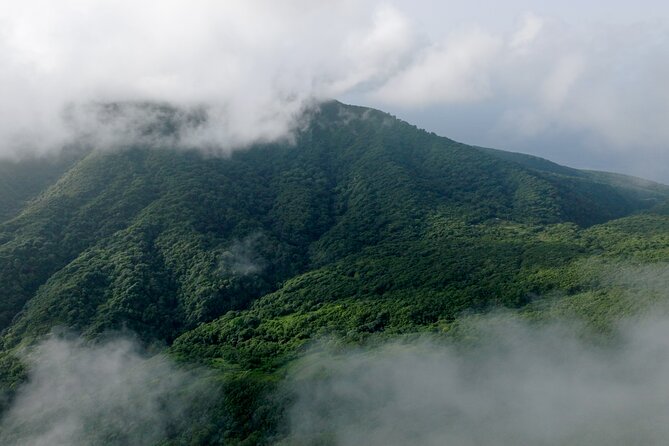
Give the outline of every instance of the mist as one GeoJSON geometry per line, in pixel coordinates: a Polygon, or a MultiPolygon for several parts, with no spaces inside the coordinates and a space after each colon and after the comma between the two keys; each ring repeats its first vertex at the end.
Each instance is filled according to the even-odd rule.
{"type": "Polygon", "coordinates": [[[470,337],[457,345],[427,337],[417,341],[396,341],[370,349],[336,349],[318,346],[294,370],[290,387],[298,397],[291,411],[291,441],[296,444],[371,445],[517,445],[521,444],[544,445],[633,445],[664,444],[669,436],[669,385],[669,317],[646,317],[621,323],[614,337],[605,342],[593,342],[591,336],[584,336],[584,327],[573,321],[536,325],[509,315],[497,314],[481,318],[471,326],[470,337]]]}
{"type": "Polygon", "coordinates": [[[221,254],[220,263],[220,270],[224,276],[231,277],[240,277],[253,275],[262,272],[267,263],[260,253],[260,248],[265,241],[261,232],[255,232],[241,239],[234,239],[225,251],[221,254]]]}
{"type": "Polygon", "coordinates": [[[4,415],[0,424],[0,443],[9,446],[81,446],[95,444],[118,445],[141,445],[154,444],[186,429],[188,421],[197,411],[207,407],[216,395],[215,387],[209,385],[201,372],[187,371],[178,367],[163,355],[148,356],[140,352],[138,344],[127,338],[119,338],[91,345],[79,338],[54,337],[42,342],[24,358],[29,370],[28,381],[19,387],[14,402],[4,415]]]}
{"type": "Polygon", "coordinates": [[[164,103],[179,109],[196,110],[204,118],[181,134],[181,143],[223,154],[252,143],[290,138],[293,131],[301,125],[304,112],[321,99],[332,98],[363,83],[381,79],[398,64],[412,46],[407,19],[394,8],[377,2],[361,3],[345,1],[325,5],[301,1],[291,1],[279,4],[262,0],[221,2],[208,0],[145,2],[68,0],[57,5],[46,0],[31,0],[6,4],[0,14],[0,54],[4,60],[0,73],[0,86],[3,98],[0,108],[0,146],[4,155],[48,152],[84,134],[93,145],[118,146],[144,126],[135,122],[139,117],[132,106],[110,120],[108,115],[97,113],[97,104],[164,103]]]}

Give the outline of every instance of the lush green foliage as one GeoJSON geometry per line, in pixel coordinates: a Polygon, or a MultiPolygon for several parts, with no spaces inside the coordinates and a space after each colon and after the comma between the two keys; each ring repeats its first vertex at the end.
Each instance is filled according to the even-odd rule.
{"type": "Polygon", "coordinates": [[[466,146],[426,132],[374,110],[329,103],[322,106],[292,144],[260,146],[220,159],[193,152],[136,148],[109,153],[91,152],[60,177],[44,175],[30,188],[22,189],[23,180],[4,177],[25,195],[0,194],[0,215],[13,215],[21,202],[33,197],[15,217],[0,224],[0,320],[4,350],[0,359],[0,384],[10,390],[24,373],[13,352],[61,325],[92,338],[109,331],[130,329],[148,343],[167,346],[171,354],[184,361],[203,363],[217,371],[225,382],[226,397],[197,432],[175,436],[174,444],[188,441],[212,444],[225,441],[254,444],[275,435],[283,403],[266,399],[287,364],[311,340],[328,336],[353,342],[420,331],[448,333],[462,316],[495,307],[522,308],[530,315],[599,311],[618,294],[595,280],[609,263],[625,259],[640,263],[665,259],[669,253],[669,219],[662,211],[669,187],[618,175],[569,169],[538,158],[466,146]],[[565,296],[554,305],[538,304],[538,296],[565,296]],[[37,196],[53,178],[53,184],[37,196]]]}

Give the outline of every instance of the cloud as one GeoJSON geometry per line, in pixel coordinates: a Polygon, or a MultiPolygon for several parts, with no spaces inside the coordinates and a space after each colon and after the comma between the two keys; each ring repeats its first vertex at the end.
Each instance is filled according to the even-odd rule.
{"type": "Polygon", "coordinates": [[[511,36],[509,44],[510,48],[515,51],[524,52],[529,48],[539,35],[543,28],[545,23],[544,19],[532,13],[526,13],[523,17],[522,22],[518,30],[511,36]]]}
{"type": "Polygon", "coordinates": [[[5,4],[0,19],[0,94],[0,155],[45,152],[83,135],[86,144],[98,146],[127,145],[130,137],[140,136],[139,143],[198,147],[209,152],[222,153],[257,142],[285,140],[304,124],[303,115],[317,101],[334,98],[388,109],[398,115],[428,107],[437,114],[443,111],[445,124],[431,130],[472,143],[506,147],[524,147],[542,155],[541,146],[559,146],[555,139],[578,145],[577,154],[605,154],[640,161],[641,155],[661,157],[669,140],[669,28],[666,21],[647,15],[647,21],[616,6],[616,23],[595,22],[597,11],[584,11],[589,20],[575,21],[574,6],[551,7],[537,13],[525,12],[526,2],[515,2],[501,15],[490,14],[485,4],[440,6],[424,2],[344,0],[324,3],[295,0],[278,3],[265,0],[233,1],[196,0],[188,3],[175,0],[142,2],[66,0],[57,4],[44,0],[28,0],[5,4]],[[180,110],[176,137],[147,136],[145,128],[153,128],[155,113],[145,120],[136,105],[150,102],[175,106],[180,110]],[[105,121],[91,109],[111,102],[121,104],[127,113],[105,121]],[[462,112],[468,120],[484,120],[484,124],[474,125],[449,118],[462,112]],[[476,127],[475,134],[459,130],[476,127]],[[194,126],[193,113],[200,118],[194,126]]]}
{"type": "Polygon", "coordinates": [[[260,273],[265,267],[267,262],[260,253],[261,244],[265,242],[262,232],[255,232],[241,239],[236,239],[232,241],[228,247],[222,254],[220,260],[220,269],[223,275],[229,277],[241,277],[248,276],[260,273]]]}
{"type": "Polygon", "coordinates": [[[603,445],[662,444],[669,433],[669,387],[665,384],[669,371],[669,316],[667,262],[642,265],[599,260],[583,262],[584,280],[601,293],[585,293],[576,300],[565,296],[556,301],[540,301],[526,315],[502,311],[460,318],[449,330],[450,336],[415,335],[356,348],[329,343],[317,344],[293,366],[286,387],[295,395],[290,413],[290,441],[301,444],[355,445],[515,445],[603,445]]]}
{"type": "MultiPolygon", "coordinates": [[[[280,3],[256,0],[224,2],[201,0],[186,3],[174,0],[144,2],[67,0],[58,4],[43,0],[29,0],[4,5],[0,23],[0,54],[3,60],[0,77],[3,100],[0,107],[0,140],[9,151],[44,151],[77,135],[81,127],[63,119],[63,113],[84,110],[92,103],[159,101],[186,108],[201,107],[210,120],[188,136],[187,142],[201,146],[218,146],[220,150],[285,137],[299,122],[298,117],[315,100],[334,97],[357,86],[383,77],[411,48],[411,31],[406,18],[391,6],[343,1],[325,5],[298,0],[280,3]]],[[[116,134],[105,123],[93,122],[84,115],[74,122],[85,123],[89,134],[95,134],[99,123],[105,136],[116,134]]]]}
{"type": "Polygon", "coordinates": [[[79,339],[54,338],[42,342],[27,359],[30,366],[28,381],[19,388],[14,402],[4,415],[0,424],[0,442],[4,445],[39,446],[65,445],[72,446],[96,444],[141,445],[154,444],[173,433],[186,429],[185,421],[196,409],[206,407],[216,393],[213,387],[206,385],[201,374],[180,369],[162,356],[147,357],[139,353],[138,346],[128,339],[118,339],[94,345],[90,345],[79,339]]]}
{"type": "Polygon", "coordinates": [[[442,44],[431,45],[420,52],[413,63],[397,74],[372,94],[373,98],[380,101],[411,106],[439,103],[452,103],[478,101],[484,99],[490,95],[491,78],[489,73],[494,63],[494,57],[498,50],[500,43],[496,38],[480,30],[466,30],[454,36],[442,44]]]}
{"type": "Polygon", "coordinates": [[[292,386],[297,396],[291,411],[291,439],[300,444],[313,444],[323,440],[335,445],[398,445],[411,444],[434,445],[452,444],[463,445],[557,445],[578,444],[603,445],[662,444],[668,436],[669,390],[665,382],[669,371],[669,319],[660,317],[634,321],[621,329],[619,337],[605,345],[588,342],[578,335],[580,328],[576,323],[559,323],[537,326],[503,314],[480,319],[470,333],[477,333],[473,341],[459,345],[430,340],[418,342],[393,342],[370,350],[316,351],[306,358],[292,378],[292,386]]]}
{"type": "Polygon", "coordinates": [[[474,27],[450,32],[443,42],[433,43],[411,62],[368,97],[382,106],[407,108],[438,104],[444,105],[463,103],[476,104],[483,115],[486,109],[498,110],[494,134],[500,141],[511,141],[541,135],[556,127],[566,133],[585,132],[593,145],[607,146],[608,150],[622,151],[651,146],[659,150],[669,142],[668,126],[659,124],[669,119],[669,104],[666,93],[669,89],[669,64],[666,57],[669,52],[669,28],[661,22],[610,25],[594,24],[576,26],[551,18],[528,13],[523,16],[514,32],[505,33],[474,27]]]}

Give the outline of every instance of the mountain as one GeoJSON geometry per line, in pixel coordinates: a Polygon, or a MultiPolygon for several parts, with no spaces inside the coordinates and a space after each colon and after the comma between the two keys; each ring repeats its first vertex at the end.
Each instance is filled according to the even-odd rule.
{"type": "MultiPolygon", "coordinates": [[[[228,391],[217,413],[226,425],[209,424],[197,442],[246,441],[249,445],[275,435],[282,405],[262,399],[275,387],[284,369],[310,340],[328,336],[357,344],[371,338],[429,331],[446,333],[461,316],[499,307],[531,311],[545,295],[559,295],[581,305],[595,286],[585,272],[622,258],[645,262],[661,260],[669,251],[668,186],[622,175],[570,169],[539,158],[462,144],[424,131],[377,110],[329,102],[314,110],[309,124],[297,132],[294,141],[259,145],[221,157],[206,156],[194,150],[130,146],[122,150],[96,151],[56,160],[28,160],[0,163],[0,323],[3,350],[0,377],[9,398],[24,372],[15,352],[61,326],[93,340],[111,331],[127,330],[183,362],[202,364],[223,375],[228,391]]],[[[187,441],[175,433],[174,444],[187,441]]]]}
{"type": "Polygon", "coordinates": [[[0,222],[4,222],[13,217],[23,209],[25,205],[58,180],[79,158],[79,154],[73,148],[55,157],[42,156],[44,157],[0,161],[0,222]]]}

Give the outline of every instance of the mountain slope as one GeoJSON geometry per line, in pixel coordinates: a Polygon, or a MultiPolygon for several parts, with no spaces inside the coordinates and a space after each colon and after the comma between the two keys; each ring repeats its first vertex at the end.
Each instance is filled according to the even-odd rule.
{"type": "Polygon", "coordinates": [[[71,150],[55,157],[30,158],[19,160],[6,160],[0,161],[0,222],[4,222],[15,216],[19,211],[23,209],[30,200],[34,198],[58,180],[81,156],[78,152],[71,150]]]}
{"type": "MultiPolygon", "coordinates": [[[[0,324],[5,355],[61,326],[93,339],[108,331],[129,329],[145,341],[168,346],[175,357],[212,366],[236,383],[236,398],[246,398],[245,408],[225,400],[238,414],[225,416],[236,424],[226,438],[240,440],[274,428],[254,412],[275,376],[309,340],[329,335],[357,343],[367,338],[425,331],[447,331],[462,315],[495,307],[532,308],[539,296],[550,294],[577,296],[592,285],[577,272],[589,258],[622,258],[633,252],[644,262],[660,259],[669,245],[663,235],[669,224],[662,205],[669,200],[669,187],[625,176],[567,168],[539,158],[464,145],[423,131],[379,111],[329,102],[315,110],[309,125],[296,135],[295,142],[260,145],[219,158],[185,150],[130,147],[121,151],[88,153],[52,183],[49,175],[35,184],[20,212],[17,198],[0,211],[15,217],[0,223],[0,324]]],[[[15,383],[20,373],[13,359],[0,363],[2,383],[15,383]]]]}
{"type": "MultiPolygon", "coordinates": [[[[5,285],[0,302],[0,327],[7,329],[21,311],[10,330],[19,337],[28,332],[38,335],[60,324],[93,334],[123,326],[167,342],[181,332],[232,310],[240,309],[294,275],[363,252],[365,248],[388,244],[390,252],[401,242],[411,251],[433,230],[434,219],[455,219],[463,226],[499,220],[528,224],[571,222],[587,225],[620,216],[651,205],[666,195],[667,189],[655,184],[629,195],[627,182],[613,183],[577,170],[538,168],[435,136],[376,111],[330,103],[322,107],[309,128],[299,135],[295,145],[268,146],[234,154],[230,159],[205,158],[194,152],[159,151],[138,148],[116,153],[92,153],[73,168],[16,219],[0,227],[0,255],[5,258],[0,275],[5,285]],[[221,258],[239,244],[262,264],[257,273],[224,272],[221,258]]],[[[522,301],[522,291],[489,299],[509,303],[522,301]]],[[[467,268],[485,275],[485,269],[474,260],[467,268]]],[[[458,311],[476,304],[471,300],[457,306],[458,311]]],[[[443,259],[427,257],[432,264],[441,264],[443,259]]],[[[436,291],[450,283],[445,279],[436,291]]],[[[476,247],[463,248],[475,254],[476,247]]]]}

